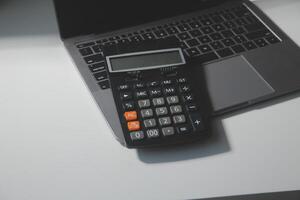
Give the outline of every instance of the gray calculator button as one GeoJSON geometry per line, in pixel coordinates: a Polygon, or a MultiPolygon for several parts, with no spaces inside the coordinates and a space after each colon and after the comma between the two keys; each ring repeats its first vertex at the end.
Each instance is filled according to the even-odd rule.
{"type": "Polygon", "coordinates": [[[167,97],[167,100],[168,104],[175,104],[179,103],[179,99],[178,96],[169,96],[171,97],[167,97]]]}
{"type": "Polygon", "coordinates": [[[179,105],[175,105],[177,106],[172,106],[171,105],[170,110],[172,114],[177,114],[182,112],[182,107],[179,105]]]}
{"type": "Polygon", "coordinates": [[[150,129],[146,131],[147,137],[150,138],[155,138],[159,137],[159,129],[150,129]]]}
{"type": "Polygon", "coordinates": [[[173,116],[173,120],[175,124],[179,124],[187,122],[186,121],[186,119],[184,115],[175,115],[177,116],[173,116]]]}
{"type": "Polygon", "coordinates": [[[144,118],[152,117],[153,115],[153,110],[151,109],[145,109],[141,110],[141,116],[144,118]]]}
{"type": "Polygon", "coordinates": [[[159,122],[161,126],[167,126],[171,124],[171,120],[170,117],[166,117],[162,118],[159,118],[159,122]]]}
{"type": "Polygon", "coordinates": [[[153,105],[156,106],[161,106],[165,104],[165,102],[164,98],[154,98],[153,101],[153,105]]]}
{"type": "Polygon", "coordinates": [[[145,108],[150,107],[150,100],[148,99],[144,100],[140,100],[139,99],[138,104],[140,108],[145,108]]]}
{"type": "Polygon", "coordinates": [[[147,128],[155,127],[156,126],[156,122],[155,119],[147,119],[149,120],[144,120],[144,126],[147,128]]]}
{"type": "Polygon", "coordinates": [[[131,132],[130,135],[131,139],[134,140],[140,140],[144,138],[145,136],[144,137],[144,132],[142,131],[137,131],[135,132],[131,132]]]}
{"type": "Polygon", "coordinates": [[[159,107],[161,108],[156,108],[156,113],[159,117],[160,116],[168,114],[168,111],[166,107],[159,107]]]}
{"type": "Polygon", "coordinates": [[[174,128],[172,127],[164,127],[166,128],[162,128],[162,134],[165,136],[170,136],[175,134],[174,128]]]}

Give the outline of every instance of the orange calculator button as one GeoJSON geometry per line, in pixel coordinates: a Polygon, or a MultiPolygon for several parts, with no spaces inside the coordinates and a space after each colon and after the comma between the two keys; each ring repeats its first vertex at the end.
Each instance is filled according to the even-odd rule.
{"type": "Polygon", "coordinates": [[[130,131],[136,131],[140,130],[140,122],[138,121],[132,121],[127,123],[128,129],[130,131]]]}
{"type": "Polygon", "coordinates": [[[131,112],[126,112],[125,111],[124,116],[126,120],[126,121],[130,121],[137,120],[137,112],[135,111],[129,111],[131,112]]]}

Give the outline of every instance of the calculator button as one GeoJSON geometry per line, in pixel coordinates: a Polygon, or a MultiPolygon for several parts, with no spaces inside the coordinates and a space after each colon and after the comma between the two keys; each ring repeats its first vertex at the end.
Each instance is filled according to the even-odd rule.
{"type": "Polygon", "coordinates": [[[141,82],[137,83],[135,85],[136,88],[140,89],[145,87],[145,84],[141,82]]]}
{"type": "Polygon", "coordinates": [[[144,126],[147,128],[155,127],[156,126],[156,122],[155,119],[147,119],[149,120],[144,120],[144,126]]]}
{"type": "Polygon", "coordinates": [[[185,78],[181,78],[177,79],[177,82],[181,84],[186,83],[187,83],[187,79],[185,78]]]}
{"type": "Polygon", "coordinates": [[[171,97],[167,97],[167,101],[169,105],[174,104],[175,104],[179,103],[179,99],[178,96],[169,96],[171,97]]]}
{"type": "Polygon", "coordinates": [[[124,113],[124,118],[125,116],[126,121],[130,121],[137,120],[137,112],[135,111],[129,111],[124,113]]]}
{"type": "Polygon", "coordinates": [[[172,95],[176,93],[176,91],[175,87],[167,87],[163,89],[165,95],[172,95]]]}
{"type": "Polygon", "coordinates": [[[119,88],[119,90],[124,91],[122,90],[127,90],[131,87],[127,84],[123,84],[125,85],[120,85],[119,88]]]}
{"type": "Polygon", "coordinates": [[[134,131],[136,132],[132,132],[131,131],[130,136],[133,141],[136,140],[140,140],[144,138],[145,136],[144,137],[144,132],[142,131],[134,131]]]}
{"type": "Polygon", "coordinates": [[[156,106],[161,106],[165,104],[165,102],[164,98],[154,98],[153,101],[153,105],[156,106]]]}
{"type": "Polygon", "coordinates": [[[195,114],[191,114],[191,119],[193,126],[196,130],[200,130],[203,129],[202,119],[200,114],[198,113],[193,113],[195,114]]]}
{"type": "Polygon", "coordinates": [[[162,117],[164,118],[159,118],[159,124],[162,126],[167,126],[171,124],[172,122],[171,123],[171,118],[169,117],[162,117]]]}
{"type": "Polygon", "coordinates": [[[136,131],[140,130],[140,122],[138,121],[130,121],[132,122],[128,122],[127,125],[129,131],[136,131]]]}
{"type": "Polygon", "coordinates": [[[163,82],[162,80],[162,85],[170,85],[174,82],[171,80],[164,80],[163,82]]]}
{"type": "Polygon", "coordinates": [[[172,127],[164,127],[166,128],[162,128],[162,134],[165,136],[170,136],[175,134],[174,128],[172,127]]]}
{"type": "Polygon", "coordinates": [[[188,95],[184,95],[183,98],[185,102],[190,102],[194,101],[194,99],[193,95],[189,94],[188,95]]]}
{"type": "Polygon", "coordinates": [[[130,92],[123,92],[125,93],[121,93],[121,99],[124,100],[131,100],[132,98],[132,93],[130,92]]]}
{"type": "Polygon", "coordinates": [[[190,92],[191,91],[191,87],[188,85],[182,85],[180,88],[182,92],[187,93],[185,92],[190,92]]]}
{"type": "Polygon", "coordinates": [[[139,100],[138,103],[139,107],[142,108],[146,108],[150,107],[150,100],[146,99],[147,100],[139,100]]]}
{"type": "Polygon", "coordinates": [[[142,91],[137,91],[135,94],[136,98],[140,99],[143,98],[147,98],[148,96],[148,94],[146,90],[140,90],[142,91]]]}
{"type": "Polygon", "coordinates": [[[133,110],[135,108],[134,103],[135,102],[129,101],[131,102],[127,102],[123,103],[123,106],[124,110],[133,110]]]}
{"type": "Polygon", "coordinates": [[[159,86],[159,82],[157,81],[151,81],[153,82],[149,82],[147,85],[150,87],[154,87],[159,86]]]}
{"type": "Polygon", "coordinates": [[[187,104],[187,109],[189,112],[193,112],[198,110],[198,106],[195,104],[189,104],[188,106],[187,104]]]}
{"type": "Polygon", "coordinates": [[[153,110],[151,109],[145,109],[141,110],[141,116],[144,118],[152,117],[153,115],[153,110]]]}
{"type": "Polygon", "coordinates": [[[156,108],[156,112],[157,116],[160,116],[168,114],[168,112],[167,107],[159,107],[161,108],[156,108]]]}
{"type": "Polygon", "coordinates": [[[153,97],[157,96],[161,96],[162,92],[160,89],[153,89],[149,91],[150,96],[153,97]]]}
{"type": "Polygon", "coordinates": [[[147,137],[150,138],[155,138],[159,137],[159,129],[150,129],[146,131],[147,137]]]}
{"type": "Polygon", "coordinates": [[[177,132],[180,134],[185,134],[190,133],[191,129],[190,126],[186,125],[181,126],[177,127],[177,132]]]}
{"type": "Polygon", "coordinates": [[[172,114],[177,114],[182,112],[182,107],[179,105],[175,105],[177,106],[172,106],[171,105],[170,110],[172,114]]]}
{"type": "Polygon", "coordinates": [[[173,120],[175,124],[179,124],[187,122],[186,121],[186,119],[184,115],[175,115],[177,116],[173,116],[173,120]]]}

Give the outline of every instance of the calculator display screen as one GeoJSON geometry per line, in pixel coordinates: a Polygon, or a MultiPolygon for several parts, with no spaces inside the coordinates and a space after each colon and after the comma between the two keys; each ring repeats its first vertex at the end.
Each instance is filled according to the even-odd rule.
{"type": "Polygon", "coordinates": [[[185,64],[185,62],[181,49],[163,49],[165,50],[160,50],[143,52],[139,52],[106,57],[108,65],[110,72],[121,72],[152,69],[158,68],[174,66],[185,64]]]}

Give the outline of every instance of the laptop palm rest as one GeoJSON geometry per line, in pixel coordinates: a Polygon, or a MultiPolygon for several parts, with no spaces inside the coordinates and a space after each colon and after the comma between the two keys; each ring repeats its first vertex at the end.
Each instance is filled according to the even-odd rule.
{"type": "Polygon", "coordinates": [[[236,56],[219,62],[208,64],[204,66],[204,75],[208,92],[212,106],[214,112],[221,111],[225,109],[229,109],[232,107],[237,106],[271,94],[275,92],[275,91],[270,84],[266,82],[263,78],[250,63],[245,57],[241,56],[236,56]]]}

